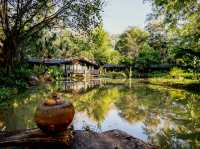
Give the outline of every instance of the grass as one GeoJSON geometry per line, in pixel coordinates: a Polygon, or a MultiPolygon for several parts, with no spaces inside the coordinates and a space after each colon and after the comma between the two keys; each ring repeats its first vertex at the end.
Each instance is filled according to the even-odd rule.
{"type": "Polygon", "coordinates": [[[183,89],[196,92],[200,92],[200,80],[184,79],[180,79],[164,78],[148,78],[150,79],[142,80],[141,82],[155,85],[166,86],[170,87],[175,88],[183,89]]]}
{"type": "Polygon", "coordinates": [[[108,72],[104,74],[103,74],[99,77],[104,78],[118,79],[123,79],[127,78],[126,74],[123,72],[108,72]]]}

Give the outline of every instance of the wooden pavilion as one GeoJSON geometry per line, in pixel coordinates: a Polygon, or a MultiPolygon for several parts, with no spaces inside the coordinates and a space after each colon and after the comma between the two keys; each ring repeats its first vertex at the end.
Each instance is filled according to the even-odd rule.
{"type": "Polygon", "coordinates": [[[29,64],[34,65],[44,65],[48,67],[53,66],[60,66],[64,73],[66,77],[81,76],[88,77],[93,76],[95,77],[99,75],[99,65],[94,62],[90,61],[86,59],[80,59],[77,58],[73,59],[43,59],[45,60],[37,59],[29,59],[28,62],[29,64]]]}

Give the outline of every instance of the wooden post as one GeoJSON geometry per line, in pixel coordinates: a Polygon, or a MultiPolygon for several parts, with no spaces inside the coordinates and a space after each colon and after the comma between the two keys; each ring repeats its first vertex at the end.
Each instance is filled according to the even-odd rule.
{"type": "Polygon", "coordinates": [[[65,65],[65,69],[64,67],[65,71],[64,69],[65,75],[67,75],[66,67],[66,63],[65,65]]]}
{"type": "Polygon", "coordinates": [[[85,63],[85,67],[84,76],[86,82],[87,74],[87,67],[85,63]]]}
{"type": "Polygon", "coordinates": [[[132,67],[130,65],[129,70],[129,78],[133,77],[132,76],[132,67]]]}
{"type": "Polygon", "coordinates": [[[132,80],[133,79],[129,78],[129,88],[133,87],[132,86],[132,80]]]}

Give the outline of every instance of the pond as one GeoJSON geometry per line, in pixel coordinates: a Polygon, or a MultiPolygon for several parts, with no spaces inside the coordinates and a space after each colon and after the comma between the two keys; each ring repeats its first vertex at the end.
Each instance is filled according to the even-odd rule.
{"type": "Polygon", "coordinates": [[[75,107],[76,113],[73,122],[74,129],[89,129],[100,132],[112,129],[117,129],[122,130],[134,136],[146,141],[159,145],[165,149],[180,148],[200,148],[200,95],[196,93],[193,93],[182,90],[158,86],[139,83],[139,80],[90,80],[92,81],[78,82],[58,82],[51,84],[46,84],[42,86],[34,87],[10,100],[6,103],[1,103],[0,108],[0,131],[13,130],[33,128],[37,127],[33,121],[34,113],[38,104],[47,98],[51,92],[56,91],[60,92],[64,99],[71,101],[75,107]]]}

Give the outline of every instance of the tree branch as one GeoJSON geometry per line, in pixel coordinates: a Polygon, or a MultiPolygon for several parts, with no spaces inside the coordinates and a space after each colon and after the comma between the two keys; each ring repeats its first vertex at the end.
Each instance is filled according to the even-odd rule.
{"type": "Polygon", "coordinates": [[[36,24],[27,30],[25,32],[21,37],[22,38],[26,37],[28,34],[32,34],[38,31],[48,23],[52,22],[52,20],[53,20],[66,9],[70,7],[69,6],[71,2],[70,1],[63,6],[63,7],[58,10],[53,14],[47,17],[44,17],[42,21],[36,24]]]}

